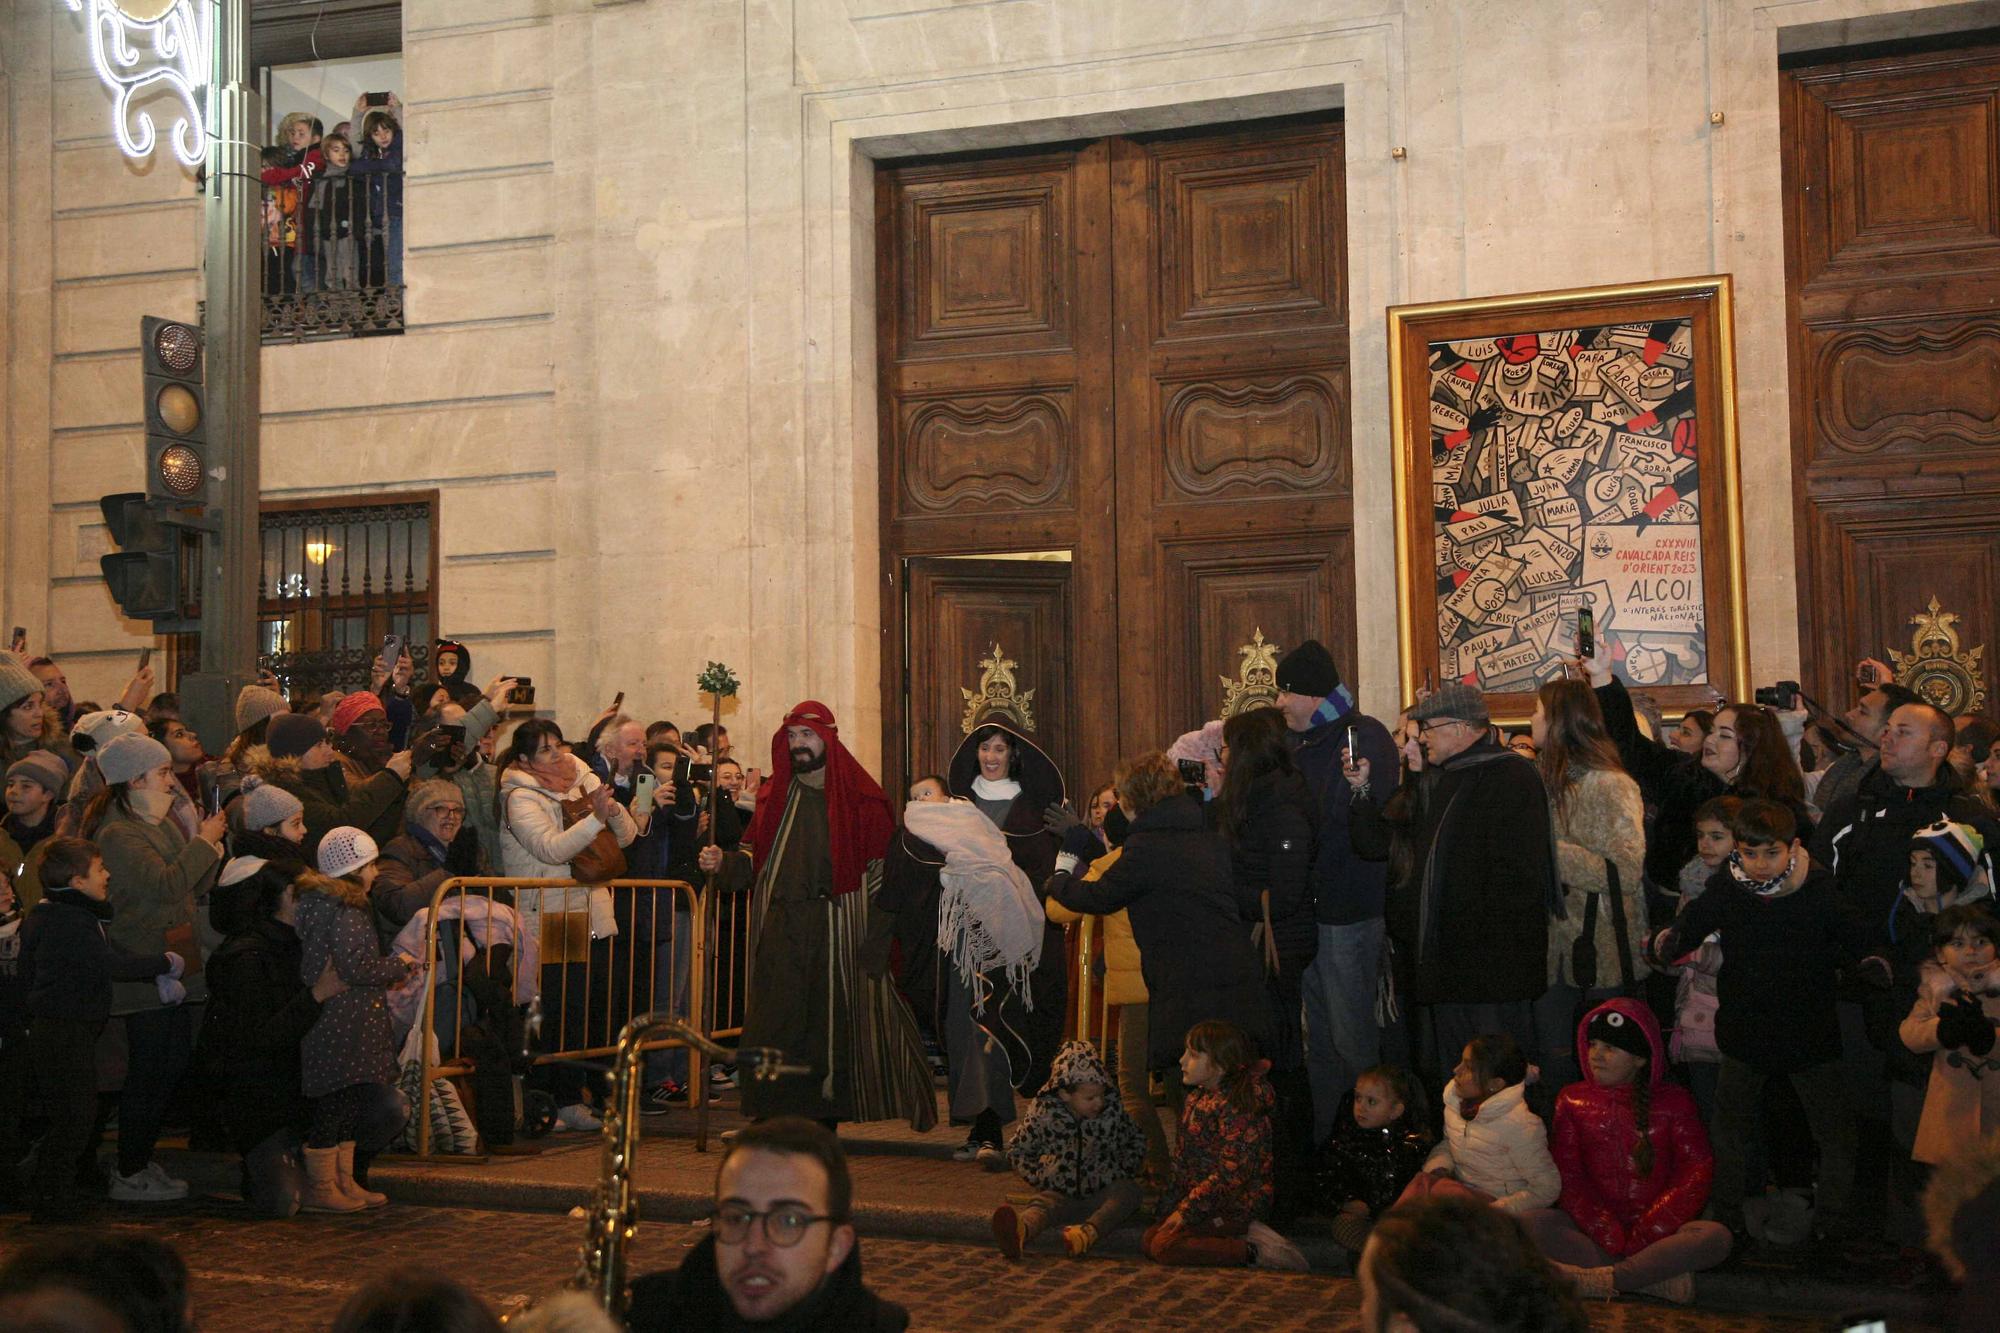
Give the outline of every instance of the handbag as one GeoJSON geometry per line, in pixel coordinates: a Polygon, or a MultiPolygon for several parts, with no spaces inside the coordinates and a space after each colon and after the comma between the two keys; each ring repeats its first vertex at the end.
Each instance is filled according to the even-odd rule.
{"type": "Polygon", "coordinates": [[[1618,988],[1629,989],[1632,985],[1629,928],[1622,896],[1621,876],[1615,862],[1605,858],[1607,885],[1605,892],[1587,894],[1581,935],[1571,945],[1571,982],[1580,989],[1589,990],[1598,987],[1598,957],[1595,937],[1599,899],[1608,897],[1610,901],[1615,942],[1618,954],[1618,988]]]}
{"type": "MultiPolygon", "coordinates": [[[[601,884],[624,875],[627,869],[626,856],[609,826],[600,829],[588,844],[572,858],[569,864],[572,878],[583,884],[601,884]]],[[[560,801],[566,830],[594,813],[587,793],[560,801]]]]}

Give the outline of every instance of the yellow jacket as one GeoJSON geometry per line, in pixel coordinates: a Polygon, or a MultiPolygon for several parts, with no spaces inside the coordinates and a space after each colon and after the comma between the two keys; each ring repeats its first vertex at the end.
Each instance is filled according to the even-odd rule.
{"type": "MultiPolygon", "coordinates": [[[[1140,958],[1127,913],[1122,910],[1108,917],[1101,918],[1099,951],[1106,969],[1102,984],[1103,1002],[1112,1006],[1147,1004],[1149,998],[1140,967],[1140,958]]],[[[1048,919],[1058,924],[1067,925],[1081,920],[1084,914],[1071,911],[1052,899],[1046,899],[1044,905],[1048,919]]],[[[1096,881],[1119,857],[1122,851],[1115,849],[1094,860],[1082,877],[1084,882],[1096,881]]]]}

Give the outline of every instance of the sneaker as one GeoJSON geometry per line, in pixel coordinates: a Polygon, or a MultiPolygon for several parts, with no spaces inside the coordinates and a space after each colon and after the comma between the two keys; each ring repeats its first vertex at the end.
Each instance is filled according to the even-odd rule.
{"type": "Polygon", "coordinates": [[[153,1163],[129,1176],[121,1175],[113,1171],[110,1178],[108,1197],[115,1202],[150,1203],[168,1202],[183,1199],[187,1196],[188,1188],[185,1182],[171,1179],[153,1163]]]}
{"type": "Polygon", "coordinates": [[[735,1072],[733,1066],[715,1064],[710,1067],[709,1079],[712,1087],[729,1087],[734,1085],[735,1079],[735,1072]]]}
{"type": "Polygon", "coordinates": [[[648,1116],[661,1115],[688,1104],[688,1093],[685,1086],[673,1080],[667,1080],[646,1092],[641,1101],[641,1113],[648,1116]]]}
{"type": "Polygon", "coordinates": [[[1258,1267],[1289,1271],[1309,1272],[1310,1264],[1297,1246],[1277,1232],[1261,1222],[1252,1221],[1246,1234],[1251,1250],[1251,1263],[1258,1267]]]}
{"type": "Polygon", "coordinates": [[[991,1143],[981,1143],[976,1150],[975,1159],[982,1168],[989,1172],[997,1173],[1007,1171],[1010,1165],[1004,1152],[999,1145],[991,1143]]]}
{"type": "Polygon", "coordinates": [[[555,1115],[555,1126],[556,1130],[584,1133],[596,1132],[602,1129],[602,1121],[592,1113],[589,1107],[581,1103],[560,1107],[555,1115]]]}
{"type": "Polygon", "coordinates": [[[970,1162],[976,1160],[982,1148],[986,1146],[976,1136],[969,1136],[965,1142],[953,1150],[951,1156],[953,1161],[960,1162],[970,1162]]]}
{"type": "Polygon", "coordinates": [[[1695,1292],[1695,1280],[1691,1273],[1681,1273],[1665,1280],[1639,1289],[1640,1293],[1678,1304],[1688,1304],[1692,1302],[1695,1292]]]}

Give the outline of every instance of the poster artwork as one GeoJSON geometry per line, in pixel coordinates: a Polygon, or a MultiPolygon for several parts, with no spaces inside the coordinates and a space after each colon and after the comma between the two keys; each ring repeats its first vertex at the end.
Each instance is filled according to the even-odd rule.
{"type": "Polygon", "coordinates": [[[1562,673],[1574,650],[1577,609],[1588,600],[1618,676],[1635,686],[1696,685],[1708,683],[1691,320],[1682,318],[1647,324],[1597,326],[1429,344],[1435,570],[1442,672],[1489,692],[1529,692],[1562,673]]]}

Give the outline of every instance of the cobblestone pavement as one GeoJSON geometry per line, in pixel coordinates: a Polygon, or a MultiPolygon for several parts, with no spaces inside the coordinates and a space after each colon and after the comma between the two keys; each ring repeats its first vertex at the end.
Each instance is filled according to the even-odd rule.
{"type": "MultiPolygon", "coordinates": [[[[400,1205],[358,1217],[306,1216],[285,1223],[252,1219],[234,1205],[201,1201],[176,1211],[112,1213],[105,1228],[155,1234],[178,1246],[192,1268],[198,1317],[204,1333],[243,1333],[323,1329],[353,1288],[402,1264],[447,1270],[498,1307],[559,1287],[574,1270],[583,1224],[563,1216],[400,1205]]],[[[1354,1282],[1340,1278],[1233,1270],[1169,1270],[1130,1259],[1103,1256],[1079,1263],[1048,1256],[1011,1266],[988,1247],[870,1237],[863,1244],[867,1281],[912,1310],[919,1328],[1002,1330],[1140,1330],[1186,1328],[1353,1329],[1359,1299],[1354,1282]]],[[[1598,1329],[1658,1332],[1823,1329],[1826,1321],[1693,1312],[1642,1300],[1594,1310],[1598,1329]]],[[[633,1255],[634,1273],[673,1266],[702,1232],[692,1225],[646,1224],[633,1255]]],[[[32,1240],[37,1232],[12,1217],[0,1222],[0,1256],[32,1240]]]]}

